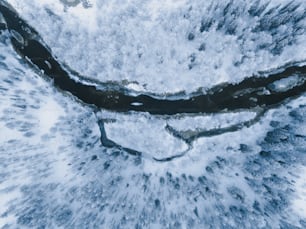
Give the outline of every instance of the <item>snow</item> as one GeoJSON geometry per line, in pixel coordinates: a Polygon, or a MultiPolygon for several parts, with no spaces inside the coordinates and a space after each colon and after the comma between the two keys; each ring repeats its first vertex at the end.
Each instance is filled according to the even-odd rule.
{"type": "Polygon", "coordinates": [[[275,91],[282,92],[282,91],[286,91],[296,86],[303,84],[305,82],[306,78],[302,76],[294,75],[293,76],[280,80],[277,81],[270,85],[270,88],[275,91]]]}
{"type": "Polygon", "coordinates": [[[295,190],[296,194],[295,195],[295,199],[292,201],[293,209],[297,214],[304,218],[306,218],[306,179],[304,175],[302,175],[306,173],[306,167],[301,167],[299,172],[300,176],[297,177],[295,184],[295,190]]]}
{"type": "Polygon", "coordinates": [[[174,127],[178,130],[194,130],[198,129],[207,130],[222,128],[237,124],[242,123],[246,121],[251,120],[256,117],[256,113],[254,112],[245,112],[241,111],[243,112],[230,113],[208,114],[207,115],[203,114],[194,116],[188,116],[176,118],[169,120],[168,124],[174,127]]]}
{"type": "MultiPolygon", "coordinates": [[[[149,155],[154,158],[167,158],[182,153],[188,149],[188,145],[180,140],[176,138],[165,130],[166,125],[165,120],[154,117],[150,117],[150,115],[136,114],[121,115],[117,114],[112,114],[112,118],[117,120],[116,121],[107,123],[104,124],[108,139],[109,139],[124,147],[132,149],[149,155]]],[[[101,113],[100,117],[106,118],[108,116],[101,113]]]]}
{"type": "Polygon", "coordinates": [[[298,19],[304,17],[305,7],[304,1],[296,1],[283,10],[279,20],[275,19],[280,8],[274,8],[281,2],[285,5],[288,1],[271,1],[260,17],[253,13],[268,2],[251,3],[243,1],[237,1],[228,7],[226,2],[180,0],[180,1],[167,0],[161,4],[155,0],[145,1],[136,0],[98,1],[90,1],[91,7],[83,7],[81,3],[74,7],[68,7],[60,1],[21,1],[11,0],[10,2],[32,26],[36,28],[57,57],[62,61],[85,77],[103,82],[115,82],[120,85],[126,85],[133,88],[139,92],[146,92],[160,94],[170,94],[184,91],[188,94],[200,88],[206,89],[223,82],[239,82],[245,77],[255,75],[259,72],[278,68],[290,63],[299,62],[305,63],[306,57],[303,51],[306,41],[304,30],[306,21],[298,19]],[[210,27],[200,32],[202,24],[212,20],[216,21],[210,27]],[[292,14],[296,16],[288,20],[284,20],[292,14]],[[269,30],[275,23],[275,28],[269,30]],[[234,31],[230,30],[234,26],[234,31]]]}
{"type": "MultiPolygon", "coordinates": [[[[55,88],[53,84],[34,71],[17,56],[4,32],[0,37],[0,228],[185,228],[222,227],[265,228],[306,227],[305,196],[306,96],[302,95],[268,111],[253,125],[216,135],[198,138],[188,143],[167,128],[173,127],[178,133],[186,131],[207,131],[238,125],[255,118],[257,110],[245,110],[212,114],[201,114],[162,116],[133,112],[119,113],[102,110],[97,111],[55,88]],[[118,145],[143,152],[144,156],[134,156],[119,147],[108,148],[101,145],[98,121],[103,120],[107,137],[118,145]],[[183,156],[164,162],[159,162],[151,159],[170,157],[184,152],[183,156]]],[[[236,21],[238,26],[236,33],[232,34],[224,27],[218,30],[215,23],[209,31],[199,32],[202,19],[217,18],[220,22],[226,5],[224,1],[181,1],[168,0],[161,3],[154,0],[143,1],[139,0],[90,1],[91,7],[84,7],[84,1],[74,7],[63,5],[62,1],[46,0],[21,1],[9,0],[21,16],[37,29],[59,60],[82,74],[84,83],[89,79],[105,82],[115,82],[135,91],[155,94],[164,97],[170,94],[185,91],[187,95],[200,87],[207,88],[222,82],[237,82],[260,71],[272,70],[290,63],[305,64],[305,32],[295,33],[297,28],[305,26],[305,18],[296,24],[289,22],[277,27],[274,35],[265,30],[254,33],[250,30],[260,23],[261,16],[251,17],[247,12],[253,5],[244,1],[235,1],[232,7],[239,6],[236,21]],[[291,35],[282,47],[273,45],[277,39],[284,38],[282,34],[285,30],[291,35]],[[197,50],[204,43],[201,51],[197,50]]],[[[296,76],[272,84],[274,89],[282,91],[300,83],[296,76]]],[[[272,0],[265,12],[279,4],[284,5],[290,2],[283,0],[272,0]]],[[[301,4],[295,11],[288,14],[300,15],[305,8],[304,1],[294,1],[301,4]]]]}

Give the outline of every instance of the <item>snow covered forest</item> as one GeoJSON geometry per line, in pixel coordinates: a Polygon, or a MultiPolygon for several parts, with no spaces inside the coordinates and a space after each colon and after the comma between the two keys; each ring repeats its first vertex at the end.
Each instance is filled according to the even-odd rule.
{"type": "Polygon", "coordinates": [[[306,2],[302,0],[236,0],[164,0],[30,0],[0,0],[0,229],[31,228],[129,228],[179,228],[306,228],[306,2]]]}

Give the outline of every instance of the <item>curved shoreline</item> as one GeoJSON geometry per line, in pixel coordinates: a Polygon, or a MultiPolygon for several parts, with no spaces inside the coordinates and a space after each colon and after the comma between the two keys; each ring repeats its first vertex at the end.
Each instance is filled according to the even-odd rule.
{"type": "Polygon", "coordinates": [[[171,115],[181,113],[216,113],[224,110],[231,111],[242,109],[251,109],[257,107],[266,108],[276,105],[289,98],[298,96],[306,91],[306,66],[293,66],[285,68],[283,71],[263,77],[254,76],[245,79],[237,84],[218,85],[208,90],[206,94],[199,95],[186,99],[158,99],[146,94],[142,94],[135,96],[130,95],[120,91],[112,90],[99,90],[94,86],[83,84],[74,80],[69,76],[71,73],[65,70],[52,54],[50,50],[44,43],[37,32],[30,26],[12,9],[2,4],[0,4],[0,10],[6,22],[6,27],[10,31],[12,44],[18,54],[37,68],[54,81],[54,85],[60,89],[69,92],[85,103],[93,105],[97,107],[119,112],[136,111],[162,115],[171,115]],[[293,75],[297,75],[302,78],[303,83],[285,91],[278,92],[270,89],[269,85],[276,81],[290,77],[293,75]]]}
{"type": "MultiPolygon", "coordinates": [[[[119,90],[98,90],[95,85],[90,85],[74,80],[71,76],[78,74],[60,63],[36,31],[21,18],[15,10],[6,3],[0,2],[0,31],[5,30],[9,30],[9,37],[13,47],[20,57],[41,74],[52,80],[55,87],[71,94],[84,103],[100,108],[118,112],[127,112],[131,111],[142,112],[146,112],[156,115],[172,115],[188,113],[208,113],[231,112],[243,110],[254,110],[257,114],[255,118],[246,122],[219,129],[215,129],[193,133],[192,135],[177,131],[167,124],[166,130],[175,137],[180,139],[192,147],[192,142],[197,139],[203,137],[208,137],[222,134],[226,132],[232,132],[252,125],[257,122],[266,111],[278,105],[287,100],[295,98],[306,92],[306,65],[302,66],[285,66],[278,72],[269,73],[265,72],[263,76],[255,76],[249,77],[236,84],[226,84],[218,85],[210,89],[205,94],[189,95],[192,97],[186,98],[174,99],[170,98],[160,99],[148,94],[142,94],[133,96],[131,92],[127,89],[119,87],[119,90]],[[289,81],[289,85],[282,87],[282,81],[289,81]],[[281,85],[279,89],[276,88],[278,83],[281,85]],[[290,86],[290,79],[294,81],[290,86]],[[1,15],[3,16],[2,22],[1,15]]],[[[141,152],[121,146],[107,138],[102,119],[98,121],[101,135],[100,139],[103,146],[112,148],[113,147],[123,150],[133,155],[146,155],[146,152],[141,152]]],[[[179,154],[164,158],[151,158],[159,162],[171,161],[182,156],[187,152],[183,152],[179,154]]]]}

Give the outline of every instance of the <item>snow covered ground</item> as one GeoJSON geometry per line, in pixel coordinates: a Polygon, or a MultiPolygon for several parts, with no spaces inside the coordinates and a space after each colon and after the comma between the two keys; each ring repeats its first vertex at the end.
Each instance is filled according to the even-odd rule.
{"type": "Polygon", "coordinates": [[[305,26],[305,1],[299,0],[293,2],[285,0],[259,1],[248,2],[244,1],[214,1],[168,0],[161,3],[156,0],[122,0],[106,1],[90,0],[91,7],[85,7],[81,3],[74,7],[69,7],[56,0],[41,0],[26,1],[10,0],[9,2],[15,7],[30,24],[34,26],[55,54],[70,67],[85,76],[103,82],[114,81],[134,90],[160,94],[169,94],[183,92],[190,93],[199,89],[204,90],[222,82],[237,82],[247,76],[251,76],[261,71],[271,70],[292,62],[306,62],[306,56],[304,49],[306,43],[305,26]]]}
{"type": "MultiPolygon", "coordinates": [[[[136,112],[120,113],[92,109],[68,94],[53,87],[53,83],[37,74],[15,53],[8,38],[8,31],[0,34],[0,228],[306,228],[306,95],[301,96],[270,110],[253,125],[213,136],[197,138],[190,144],[175,135],[169,127],[189,134],[232,126],[253,119],[256,115],[253,110],[229,113],[159,116],[136,112]],[[141,152],[144,156],[134,156],[117,147],[108,148],[101,145],[98,120],[103,120],[107,137],[121,146],[141,152]],[[160,162],[153,159],[169,157],[182,153],[184,155],[170,161],[160,162]]],[[[153,0],[75,1],[34,0],[30,1],[9,0],[10,4],[38,31],[58,59],[87,78],[101,82],[114,82],[140,92],[152,93],[161,96],[181,92],[188,96],[192,92],[209,88],[222,82],[238,82],[245,77],[292,63],[305,64],[306,30],[305,1],[255,1],[251,4],[244,1],[206,1],[168,0],[163,3],[153,0]]],[[[275,88],[281,91],[288,82],[280,81],[275,88]]]]}

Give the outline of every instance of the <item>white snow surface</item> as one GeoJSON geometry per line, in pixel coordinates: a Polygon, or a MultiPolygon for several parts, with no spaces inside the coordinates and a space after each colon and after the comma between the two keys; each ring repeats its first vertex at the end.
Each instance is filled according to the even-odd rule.
{"type": "MultiPolygon", "coordinates": [[[[145,113],[118,113],[102,110],[97,112],[76,100],[70,95],[56,89],[52,83],[43,78],[20,59],[11,46],[8,38],[2,34],[0,39],[0,228],[222,228],[291,228],[295,227],[302,228],[306,226],[305,193],[306,99],[305,95],[269,111],[254,125],[220,135],[196,139],[187,147],[184,141],[176,137],[167,130],[167,124],[180,131],[223,128],[252,119],[256,114],[252,111],[230,113],[171,116],[155,116],[145,113]],[[154,157],[166,157],[187,150],[185,155],[169,162],[161,163],[150,158],[133,156],[117,148],[109,148],[101,146],[98,119],[104,120],[107,138],[125,147],[141,151],[154,157]]],[[[37,29],[58,59],[87,77],[103,82],[114,81],[138,91],[162,94],[182,91],[193,92],[200,87],[208,88],[221,82],[236,82],[259,71],[273,69],[288,63],[297,61],[302,63],[305,58],[305,32],[297,35],[291,45],[285,45],[279,55],[268,49],[273,37],[265,30],[253,35],[248,28],[258,23],[258,17],[252,18],[246,13],[251,4],[244,1],[234,1],[241,8],[238,20],[240,25],[236,34],[227,34],[222,30],[213,29],[200,33],[199,28],[203,15],[213,18],[219,14],[213,16],[211,8],[218,4],[222,10],[226,3],[207,1],[168,0],[162,2],[155,0],[139,0],[89,1],[91,7],[84,7],[81,3],[74,7],[69,7],[56,0],[40,0],[24,1],[11,0],[9,1],[28,22],[37,29]],[[197,57],[189,70],[190,58],[195,52],[197,57]],[[196,35],[191,42],[188,38],[190,31],[196,35]],[[205,42],[205,51],[196,51],[205,42]],[[240,41],[237,35],[242,35],[246,38],[240,41]],[[257,49],[265,43],[267,49],[257,49]]],[[[266,11],[279,4],[288,4],[285,0],[272,0],[266,11]]],[[[293,86],[290,82],[281,81],[275,86],[280,89],[293,86]]],[[[297,13],[305,9],[305,1],[295,1],[301,4],[297,13]]],[[[280,27],[290,33],[290,23],[280,27]]]]}
{"type": "Polygon", "coordinates": [[[163,118],[158,118],[150,115],[140,114],[132,114],[122,115],[113,113],[108,115],[103,112],[98,116],[105,118],[108,116],[112,118],[112,119],[116,118],[116,121],[107,123],[104,124],[107,135],[109,139],[124,147],[135,150],[144,154],[150,156],[154,158],[165,158],[180,154],[188,150],[188,146],[184,142],[167,132],[165,128],[167,123],[163,118]]]}
{"type": "Polygon", "coordinates": [[[154,93],[162,95],[183,92],[188,94],[199,89],[204,90],[222,82],[238,82],[259,72],[277,68],[296,61],[305,62],[306,56],[304,49],[306,43],[305,26],[305,20],[299,20],[305,11],[305,1],[299,0],[293,2],[293,6],[281,11],[281,7],[290,2],[286,0],[266,0],[250,2],[239,0],[227,5],[230,1],[217,1],[167,0],[162,2],[155,0],[120,0],[106,1],[92,0],[87,2],[90,7],[85,7],[81,3],[73,7],[68,6],[61,1],[53,0],[41,0],[26,1],[10,0],[10,2],[30,25],[37,29],[58,59],[85,77],[102,82],[114,82],[140,92],[154,93]],[[261,15],[250,13],[252,9],[259,9],[269,3],[261,15]],[[201,30],[201,25],[213,21],[209,28],[201,30]],[[275,16],[278,11],[282,12],[279,17],[275,16]],[[295,4],[300,6],[294,9],[295,4]],[[272,13],[268,14],[271,9],[272,13]]]}

